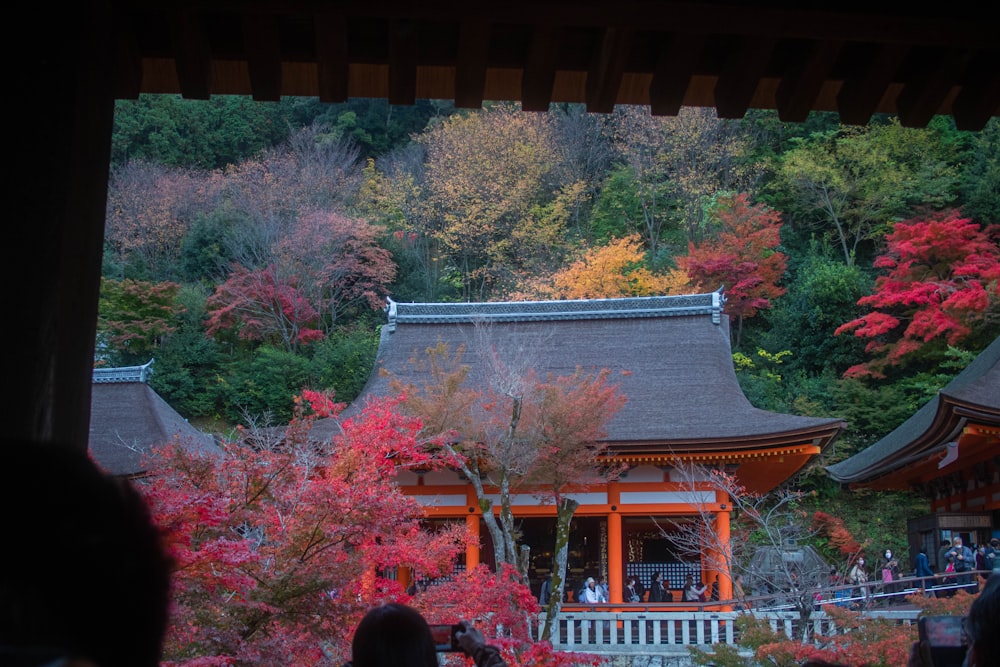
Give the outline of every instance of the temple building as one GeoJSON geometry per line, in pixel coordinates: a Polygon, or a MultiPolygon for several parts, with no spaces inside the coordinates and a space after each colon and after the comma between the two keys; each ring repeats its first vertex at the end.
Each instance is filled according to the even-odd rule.
{"type": "Polygon", "coordinates": [[[143,365],[94,369],[88,451],[97,464],[112,475],[129,478],[141,477],[146,474],[146,456],[156,447],[175,440],[183,446],[211,452],[222,453],[212,436],[195,428],[160,397],[149,384],[153,361],[143,365]]]}
{"type": "Polygon", "coordinates": [[[911,560],[923,548],[936,572],[944,571],[944,564],[936,563],[940,542],[960,535],[966,544],[985,544],[991,537],[1000,536],[1000,340],[999,336],[961,372],[910,418],[883,438],[850,458],[825,468],[831,478],[851,487],[878,490],[908,490],[922,495],[930,501],[930,515],[908,521],[908,537],[911,560]]]}
{"type": "MultiPolygon", "coordinates": [[[[709,570],[703,559],[677,552],[662,530],[710,511],[716,533],[728,539],[731,502],[707,485],[699,490],[677,478],[677,461],[726,469],[750,492],[765,493],[787,481],[825,449],[845,427],[841,419],[804,417],[761,410],[750,404],[737,381],[732,357],[728,316],[723,313],[724,297],[721,292],[660,297],[526,302],[453,303],[389,303],[374,369],[364,390],[348,410],[357,410],[370,398],[392,394],[390,376],[419,387],[430,380],[411,361],[442,342],[453,350],[465,346],[462,363],[470,368],[466,383],[486,382],[486,355],[476,348],[477,327],[489,326],[491,344],[499,355],[527,359],[539,376],[570,376],[578,367],[587,373],[607,370],[627,400],[607,426],[607,457],[627,467],[619,478],[594,484],[573,497],[579,501],[570,536],[567,590],[574,590],[586,576],[607,577],[611,603],[621,603],[625,577],[635,574],[645,586],[654,571],[664,573],[664,586],[677,592],[689,572],[706,582],[718,580],[721,599],[728,597],[731,582],[709,570]]],[[[467,550],[465,567],[492,562],[492,547],[472,485],[456,472],[399,472],[398,481],[405,491],[421,501],[431,520],[464,521],[480,538],[480,547],[467,550]]],[[[512,501],[524,542],[532,548],[530,575],[536,587],[550,568],[556,510],[528,492],[517,493],[512,501]]],[[[321,421],[314,426],[313,437],[323,437],[324,429],[334,427],[321,421]]]]}

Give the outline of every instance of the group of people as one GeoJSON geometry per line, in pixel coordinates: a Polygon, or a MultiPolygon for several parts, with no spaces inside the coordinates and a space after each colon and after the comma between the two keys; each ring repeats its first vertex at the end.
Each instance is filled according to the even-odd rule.
{"type": "MultiPolygon", "coordinates": [[[[936,594],[943,596],[952,595],[956,586],[970,585],[974,583],[972,573],[977,571],[988,577],[994,572],[1000,573],[1000,539],[994,538],[986,545],[969,547],[959,535],[950,540],[942,540],[936,557],[941,571],[936,574],[932,568],[926,550],[921,550],[915,558],[914,577],[920,580],[922,589],[928,590],[936,586],[943,589],[936,594]]],[[[859,557],[849,569],[846,582],[856,587],[853,592],[860,597],[867,597],[876,585],[887,598],[889,605],[894,601],[893,593],[897,593],[902,570],[899,560],[890,549],[886,549],[874,568],[874,579],[869,576],[864,557],[859,557]]]]}
{"type": "MultiPolygon", "coordinates": [[[[631,575],[627,578],[622,600],[629,603],[644,602],[656,603],[674,601],[670,591],[663,586],[663,574],[658,571],[652,575],[647,593],[636,576],[631,575]]],[[[702,602],[719,600],[718,581],[713,582],[710,590],[708,585],[694,579],[693,575],[687,574],[682,592],[683,600],[690,602],[702,602]]],[[[597,580],[593,577],[588,577],[577,595],[577,601],[586,604],[608,603],[609,599],[609,590],[604,579],[597,580]]],[[[539,601],[545,604],[541,599],[548,596],[551,592],[543,581],[539,601]]],[[[742,584],[734,581],[734,595],[738,584],[739,599],[742,600],[742,584]]]]}
{"type": "MultiPolygon", "coordinates": [[[[98,468],[84,451],[68,447],[30,444],[0,448],[0,468],[32,484],[28,491],[23,484],[0,484],[0,505],[9,509],[4,527],[14,544],[0,552],[0,665],[7,667],[159,667],[167,628],[172,564],[143,498],[129,482],[110,476],[98,468]]],[[[359,622],[352,641],[350,667],[438,667],[437,645],[428,622],[415,608],[390,602],[373,608],[359,622]]],[[[478,667],[507,667],[498,649],[487,643],[482,632],[467,620],[455,623],[454,647],[472,658],[478,667]]]]}

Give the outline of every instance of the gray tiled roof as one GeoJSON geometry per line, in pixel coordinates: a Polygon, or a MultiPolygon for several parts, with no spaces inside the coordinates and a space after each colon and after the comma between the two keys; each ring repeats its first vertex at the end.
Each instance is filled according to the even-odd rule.
{"type": "Polygon", "coordinates": [[[965,417],[956,413],[956,409],[982,423],[1000,424],[1000,336],[961,372],[911,417],[883,438],[852,457],[826,468],[828,474],[839,482],[865,482],[881,476],[944,450],[947,443],[957,437],[966,423],[965,417]]]}
{"type": "MultiPolygon", "coordinates": [[[[739,387],[732,360],[727,316],[721,314],[721,293],[674,297],[531,302],[441,304],[390,303],[375,366],[366,388],[344,415],[355,413],[369,398],[390,394],[390,379],[380,371],[386,370],[407,383],[425,385],[427,377],[414,371],[409,361],[442,341],[453,351],[460,345],[466,346],[463,362],[471,367],[467,381],[480,386],[487,380],[479,333],[489,327],[488,338],[505,358],[535,369],[540,376],[572,374],[578,365],[585,371],[611,370],[611,382],[618,384],[628,401],[608,426],[608,440],[620,451],[686,451],[717,448],[760,447],[768,443],[819,440],[825,445],[843,426],[842,420],[796,416],[760,410],[751,405],[739,387]]],[[[323,438],[332,433],[332,424],[317,422],[312,435],[323,438]]]]}
{"type": "MultiPolygon", "coordinates": [[[[196,429],[168,405],[145,381],[130,380],[111,382],[95,382],[92,387],[90,430],[88,447],[94,460],[111,474],[122,476],[135,476],[145,473],[141,458],[154,446],[164,444],[176,436],[188,446],[211,451],[220,451],[211,436],[196,429]]],[[[106,380],[107,374],[101,373],[106,380]]]]}

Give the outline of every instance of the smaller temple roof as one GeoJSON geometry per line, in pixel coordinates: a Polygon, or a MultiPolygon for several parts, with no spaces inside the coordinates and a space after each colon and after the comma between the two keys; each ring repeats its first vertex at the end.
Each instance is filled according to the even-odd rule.
{"type": "Polygon", "coordinates": [[[970,424],[1000,428],[1000,337],[998,337],[961,372],[911,417],[879,441],[844,461],[829,466],[825,469],[831,478],[843,483],[866,484],[943,455],[949,443],[959,440],[970,424]]]}
{"type": "Polygon", "coordinates": [[[155,446],[164,444],[177,437],[182,444],[206,451],[220,451],[212,436],[195,428],[165,402],[148,383],[152,373],[152,361],[142,366],[93,369],[93,378],[90,427],[88,447],[92,457],[102,468],[113,475],[133,477],[146,473],[141,459],[155,446]]]}
{"type": "MultiPolygon", "coordinates": [[[[551,301],[466,303],[389,303],[374,370],[364,390],[342,416],[351,416],[370,398],[391,394],[389,373],[405,384],[424,385],[428,377],[410,362],[441,342],[453,353],[464,345],[463,364],[470,366],[466,383],[483,387],[488,381],[486,346],[494,347],[505,363],[533,369],[539,377],[571,375],[579,366],[584,372],[612,371],[608,381],[619,386],[627,401],[608,426],[609,453],[639,464],[653,457],[676,453],[718,459],[720,452],[748,460],[757,457],[760,476],[769,474],[760,455],[788,456],[786,463],[798,468],[834,438],[845,425],[841,419],[806,417],[762,410],[752,406],[739,385],[734,368],[723,294],[719,292],[673,296],[551,301]]],[[[330,427],[321,420],[314,426],[313,437],[322,437],[330,427]]]]}

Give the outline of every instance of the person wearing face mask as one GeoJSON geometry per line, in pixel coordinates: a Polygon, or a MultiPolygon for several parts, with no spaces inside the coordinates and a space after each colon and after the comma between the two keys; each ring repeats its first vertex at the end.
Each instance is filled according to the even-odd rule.
{"type": "Polygon", "coordinates": [[[890,605],[901,601],[896,599],[895,593],[897,589],[893,582],[898,581],[900,574],[900,565],[898,560],[890,549],[886,549],[880,559],[877,572],[881,573],[881,577],[883,584],[883,591],[886,596],[886,602],[890,605]]]}
{"type": "Polygon", "coordinates": [[[848,583],[857,586],[852,597],[859,597],[863,599],[857,603],[859,605],[867,603],[868,593],[868,576],[865,567],[865,558],[859,557],[848,573],[848,583]]]}

